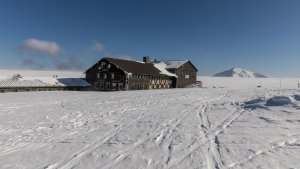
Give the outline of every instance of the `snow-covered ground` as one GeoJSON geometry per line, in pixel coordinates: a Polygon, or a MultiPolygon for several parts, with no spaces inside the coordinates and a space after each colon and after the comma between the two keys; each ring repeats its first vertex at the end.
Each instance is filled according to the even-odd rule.
{"type": "Polygon", "coordinates": [[[22,168],[43,169],[58,168],[62,169],[71,168],[165,168],[204,168],[211,169],[234,168],[265,168],[277,169],[300,168],[300,90],[294,89],[244,89],[210,88],[204,89],[194,88],[192,89],[180,89],[116,92],[38,92],[8,93],[0,94],[0,168],[4,169],[9,168],[15,169],[22,168]]]}
{"type": "Polygon", "coordinates": [[[254,89],[259,87],[257,86],[261,86],[261,88],[268,89],[280,89],[278,88],[287,89],[296,89],[298,88],[298,84],[300,84],[300,78],[248,78],[228,77],[220,77],[202,76],[198,76],[197,79],[198,80],[203,82],[203,87],[210,88],[214,88],[212,87],[218,88],[239,89],[254,89]]]}

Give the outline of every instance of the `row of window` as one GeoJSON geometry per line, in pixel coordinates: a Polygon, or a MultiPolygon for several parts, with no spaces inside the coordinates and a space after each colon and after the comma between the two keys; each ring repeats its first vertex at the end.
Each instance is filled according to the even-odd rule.
{"type": "Polygon", "coordinates": [[[150,79],[169,79],[169,77],[167,76],[156,76],[142,75],[133,75],[128,78],[133,79],[147,79],[145,80],[150,79]]]}
{"type": "Polygon", "coordinates": [[[155,84],[157,85],[151,85],[151,87],[150,85],[151,89],[160,89],[167,88],[171,88],[171,85],[167,84],[163,85],[155,84]]]}
{"type": "Polygon", "coordinates": [[[157,85],[153,84],[152,85],[144,84],[134,84],[132,85],[131,85],[130,89],[133,90],[142,90],[153,89],[157,89],[170,88],[171,86],[172,85],[168,85],[166,84],[167,85],[163,85],[155,84],[157,85]]]}
{"type": "Polygon", "coordinates": [[[189,78],[191,76],[192,77],[197,75],[197,72],[189,72],[182,71],[176,75],[186,76],[184,77],[189,78]]]}
{"type": "Polygon", "coordinates": [[[106,65],[106,68],[109,69],[110,69],[111,65],[108,63],[106,64],[106,62],[101,62],[99,67],[98,68],[99,70],[103,68],[105,68],[105,65],[106,65]]]}
{"type": "Polygon", "coordinates": [[[144,90],[149,89],[149,85],[147,84],[135,84],[131,85],[131,88],[129,89],[134,90],[144,90]]]}
{"type": "MultiPolygon", "coordinates": [[[[128,78],[133,79],[146,79],[144,80],[153,79],[169,79],[169,77],[165,76],[155,76],[139,75],[133,75],[128,78]]],[[[195,77],[196,75],[196,73],[194,72],[181,72],[181,75],[185,77],[187,79],[189,79],[191,77],[195,77]]],[[[100,79],[108,79],[108,73],[97,73],[97,78],[100,79]]],[[[109,73],[110,75],[110,79],[115,79],[115,74],[113,73],[109,73]]]]}
{"type": "Polygon", "coordinates": [[[170,80],[151,80],[150,83],[153,84],[170,84],[173,82],[170,80]]]}
{"type": "MultiPolygon", "coordinates": [[[[169,79],[169,77],[165,76],[155,76],[139,75],[133,75],[128,78],[133,79],[146,79],[144,80],[151,79],[169,79]]],[[[196,76],[196,72],[180,72],[182,73],[180,74],[186,78],[194,77],[196,76]]],[[[98,73],[97,74],[97,78],[100,79],[108,79],[108,73],[102,73],[104,74],[98,73]]],[[[110,75],[110,79],[115,79],[115,74],[113,73],[109,73],[110,75]]]]}
{"type": "Polygon", "coordinates": [[[37,91],[58,91],[63,90],[65,89],[59,88],[52,88],[54,89],[48,88],[41,88],[39,89],[34,88],[30,89],[2,89],[1,88],[0,93],[11,92],[22,92],[37,91]]]}
{"type": "MultiPolygon", "coordinates": [[[[169,77],[165,76],[155,76],[139,75],[133,75],[128,78],[133,79],[146,79],[144,80],[151,79],[169,79],[169,77]]],[[[108,79],[108,77],[109,79],[108,74],[110,74],[110,79],[115,79],[115,75],[114,73],[97,73],[97,78],[100,79],[108,79]]]]}
{"type": "MultiPolygon", "coordinates": [[[[102,79],[107,79],[108,77],[107,73],[103,73],[103,76],[101,77],[102,74],[101,73],[97,73],[97,78],[99,79],[104,78],[102,79]]],[[[114,73],[110,73],[110,79],[114,79],[115,77],[114,73]]]]}
{"type": "Polygon", "coordinates": [[[124,88],[123,83],[116,83],[104,82],[106,83],[102,82],[97,82],[95,83],[95,87],[96,89],[105,90],[124,90],[124,88]]]}

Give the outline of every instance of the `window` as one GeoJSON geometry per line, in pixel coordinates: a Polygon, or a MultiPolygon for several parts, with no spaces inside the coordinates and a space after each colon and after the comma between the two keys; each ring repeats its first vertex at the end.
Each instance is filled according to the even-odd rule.
{"type": "Polygon", "coordinates": [[[116,90],[116,83],[112,83],[112,90],[116,90]]]}
{"type": "Polygon", "coordinates": [[[131,90],[135,90],[135,85],[131,85],[131,90]]]}
{"type": "Polygon", "coordinates": [[[123,83],[119,83],[118,86],[119,84],[119,90],[123,90],[123,83]]]}
{"type": "Polygon", "coordinates": [[[111,83],[107,82],[105,84],[105,90],[110,90],[110,84],[111,83]]]}
{"type": "Polygon", "coordinates": [[[100,79],[100,73],[97,73],[97,78],[100,79]]]}
{"type": "Polygon", "coordinates": [[[111,65],[109,64],[107,64],[107,69],[110,69],[111,65]]]}
{"type": "Polygon", "coordinates": [[[186,76],[185,74],[185,78],[188,79],[189,77],[188,73],[186,76]]]}
{"type": "Polygon", "coordinates": [[[100,89],[103,90],[104,90],[104,82],[100,82],[100,89]]]}
{"type": "Polygon", "coordinates": [[[111,79],[114,79],[114,73],[111,73],[111,79]]]}
{"type": "Polygon", "coordinates": [[[107,78],[107,74],[105,73],[104,72],[103,78],[106,79],[107,78]]]}
{"type": "Polygon", "coordinates": [[[99,88],[99,82],[95,82],[94,86],[96,90],[97,89],[99,88]]]}

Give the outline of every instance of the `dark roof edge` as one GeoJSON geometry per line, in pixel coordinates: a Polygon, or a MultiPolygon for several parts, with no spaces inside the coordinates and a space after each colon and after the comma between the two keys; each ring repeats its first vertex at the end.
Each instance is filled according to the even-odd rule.
{"type": "Polygon", "coordinates": [[[198,71],[198,70],[190,60],[187,61],[196,69],[197,73],[198,71]]]}

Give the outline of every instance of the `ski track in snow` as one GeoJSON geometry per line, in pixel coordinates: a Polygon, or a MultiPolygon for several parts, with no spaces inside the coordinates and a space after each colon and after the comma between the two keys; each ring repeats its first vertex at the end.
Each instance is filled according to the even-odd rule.
{"type": "Polygon", "coordinates": [[[105,93],[101,92],[44,92],[22,93],[6,93],[0,95],[0,168],[29,168],[60,169],[83,168],[102,168],[106,169],[115,168],[203,168],[212,169],[235,168],[299,168],[300,142],[300,102],[295,99],[291,99],[292,103],[280,106],[267,106],[264,101],[275,96],[286,96],[290,98],[300,93],[298,90],[279,90],[257,89],[238,90],[218,89],[174,89],[168,90],[114,92],[105,93]],[[245,105],[246,100],[251,105],[245,105]]]}

